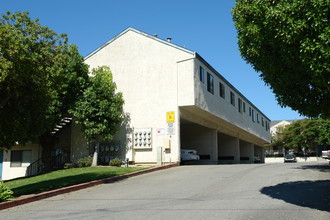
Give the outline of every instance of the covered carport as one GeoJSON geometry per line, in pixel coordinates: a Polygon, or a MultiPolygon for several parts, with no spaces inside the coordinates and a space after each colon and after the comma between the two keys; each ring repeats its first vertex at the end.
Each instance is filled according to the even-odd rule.
{"type": "Polygon", "coordinates": [[[200,163],[203,164],[207,163],[218,164],[229,164],[250,163],[254,163],[254,156],[259,156],[262,160],[263,156],[263,148],[261,145],[256,145],[256,143],[262,143],[261,139],[228,122],[205,111],[194,107],[185,107],[180,109],[180,143],[181,149],[189,149],[196,150],[200,156],[200,163]]]}
{"type": "Polygon", "coordinates": [[[220,164],[227,163],[240,163],[240,154],[239,139],[235,137],[230,136],[222,133],[218,133],[218,163],[222,163],[220,164]]]}
{"type": "Polygon", "coordinates": [[[260,158],[260,162],[264,163],[265,161],[265,152],[264,147],[260,147],[262,146],[255,145],[254,148],[254,156],[256,156],[260,158]]]}
{"type": "Polygon", "coordinates": [[[254,163],[254,144],[241,140],[239,141],[240,149],[240,163],[254,163]]]}
{"type": "Polygon", "coordinates": [[[215,130],[188,121],[183,119],[180,123],[181,149],[192,149],[197,151],[200,157],[201,163],[206,162],[212,162],[216,163],[218,158],[214,155],[217,155],[217,134],[215,130]]]}

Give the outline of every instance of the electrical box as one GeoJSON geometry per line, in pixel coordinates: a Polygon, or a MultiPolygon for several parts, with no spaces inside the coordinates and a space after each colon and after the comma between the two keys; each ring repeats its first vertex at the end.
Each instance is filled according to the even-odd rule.
{"type": "Polygon", "coordinates": [[[143,129],[134,129],[133,138],[133,145],[134,149],[152,149],[152,129],[150,128],[147,128],[143,129]]]}
{"type": "Polygon", "coordinates": [[[167,138],[165,138],[164,141],[164,149],[166,150],[170,150],[171,148],[171,139],[167,138]]]}

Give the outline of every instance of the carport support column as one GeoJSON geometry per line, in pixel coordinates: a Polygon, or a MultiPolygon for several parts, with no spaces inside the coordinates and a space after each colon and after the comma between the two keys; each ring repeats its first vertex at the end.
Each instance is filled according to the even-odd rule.
{"type": "Polygon", "coordinates": [[[248,149],[249,161],[250,163],[254,163],[254,153],[255,155],[254,150],[254,144],[252,143],[248,143],[247,145],[248,149]]]}
{"type": "Polygon", "coordinates": [[[261,147],[261,157],[260,158],[262,163],[265,163],[265,148],[263,147],[261,147]]]}
{"type": "Polygon", "coordinates": [[[243,141],[240,141],[240,157],[243,158],[248,158],[248,160],[244,159],[239,162],[241,163],[253,163],[254,161],[254,144],[243,141]]]}
{"type": "Polygon", "coordinates": [[[232,142],[232,146],[231,146],[233,150],[234,156],[234,163],[240,163],[240,149],[239,138],[233,138],[232,142]]]}
{"type": "Polygon", "coordinates": [[[254,152],[256,156],[260,156],[258,157],[260,158],[262,163],[266,162],[265,161],[265,151],[264,147],[258,146],[259,145],[254,145],[254,152]]]}
{"type": "Polygon", "coordinates": [[[217,164],[218,160],[218,139],[217,130],[212,130],[211,133],[211,137],[212,143],[210,147],[211,147],[211,160],[212,162],[216,162],[217,164]]]}

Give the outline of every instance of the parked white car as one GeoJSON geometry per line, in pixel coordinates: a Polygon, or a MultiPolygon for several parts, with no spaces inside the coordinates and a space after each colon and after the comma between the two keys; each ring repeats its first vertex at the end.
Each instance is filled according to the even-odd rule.
{"type": "Polygon", "coordinates": [[[322,151],[322,158],[327,160],[328,162],[329,160],[329,166],[330,164],[330,150],[325,150],[327,151],[322,151]]]}
{"type": "Polygon", "coordinates": [[[198,154],[197,156],[197,152],[196,150],[186,149],[181,149],[181,161],[197,160],[201,159],[200,158],[198,154]]]}
{"type": "Polygon", "coordinates": [[[324,159],[328,159],[329,161],[330,157],[330,150],[325,150],[327,151],[322,151],[322,158],[324,159]]]}

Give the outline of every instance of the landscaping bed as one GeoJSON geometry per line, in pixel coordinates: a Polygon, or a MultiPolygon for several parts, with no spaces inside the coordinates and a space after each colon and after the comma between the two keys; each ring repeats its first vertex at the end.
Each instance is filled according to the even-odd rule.
{"type": "Polygon", "coordinates": [[[32,177],[22,178],[8,181],[4,181],[4,183],[8,188],[14,192],[12,196],[17,197],[24,195],[33,194],[51,190],[74,185],[91,181],[98,180],[121,175],[145,169],[148,169],[145,167],[84,167],[82,168],[76,168],[60,170],[32,177]]]}

